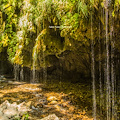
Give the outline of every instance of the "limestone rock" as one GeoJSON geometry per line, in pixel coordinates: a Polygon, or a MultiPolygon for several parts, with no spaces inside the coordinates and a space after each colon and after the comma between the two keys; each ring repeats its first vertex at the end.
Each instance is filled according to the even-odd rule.
{"type": "Polygon", "coordinates": [[[53,105],[57,104],[57,101],[54,100],[52,101],[48,104],[53,105]]]}
{"type": "Polygon", "coordinates": [[[51,114],[53,115],[50,115],[40,120],[59,120],[59,119],[55,114],[51,114]]]}
{"type": "Polygon", "coordinates": [[[10,119],[5,116],[1,116],[0,114],[0,120],[8,120],[10,119]]]}
{"type": "Polygon", "coordinates": [[[6,117],[6,115],[5,117],[1,111],[0,113],[0,120],[8,120],[10,119],[6,117]]]}
{"type": "Polygon", "coordinates": [[[5,102],[0,105],[0,111],[3,111],[4,109],[8,109],[6,108],[11,105],[10,104],[7,100],[5,102]]]}
{"type": "Polygon", "coordinates": [[[21,115],[22,115],[26,112],[31,110],[27,107],[26,106],[25,102],[22,103],[17,106],[19,107],[17,107],[20,114],[21,115]]]}
{"type": "Polygon", "coordinates": [[[58,99],[54,96],[51,96],[46,99],[49,101],[57,100],[58,99]]]}
{"type": "Polygon", "coordinates": [[[14,119],[15,117],[19,118],[24,115],[27,111],[31,111],[30,110],[26,105],[25,102],[22,103],[18,105],[17,104],[15,101],[13,104],[10,104],[7,100],[1,104],[0,107],[0,120],[5,120],[14,119]]]}
{"type": "Polygon", "coordinates": [[[17,109],[10,108],[9,109],[5,109],[3,112],[6,117],[11,118],[17,115],[18,113],[19,112],[15,110],[17,109]]]}
{"type": "Polygon", "coordinates": [[[32,101],[30,101],[26,103],[27,107],[31,107],[32,101]]]}

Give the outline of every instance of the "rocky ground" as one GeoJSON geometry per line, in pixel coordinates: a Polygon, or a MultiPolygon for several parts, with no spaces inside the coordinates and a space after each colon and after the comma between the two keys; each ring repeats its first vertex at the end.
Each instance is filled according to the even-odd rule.
{"type": "Polygon", "coordinates": [[[93,120],[93,119],[87,116],[86,112],[79,109],[75,106],[72,103],[68,98],[68,94],[66,94],[62,92],[56,92],[43,89],[45,88],[45,85],[43,84],[30,84],[23,82],[18,82],[13,79],[6,79],[6,77],[1,75],[0,80],[0,120],[93,120]]]}

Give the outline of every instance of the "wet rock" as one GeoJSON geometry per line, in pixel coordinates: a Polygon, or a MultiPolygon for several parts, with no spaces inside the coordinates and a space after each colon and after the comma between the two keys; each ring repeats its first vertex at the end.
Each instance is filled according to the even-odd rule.
{"type": "Polygon", "coordinates": [[[51,114],[53,115],[50,115],[40,120],[59,120],[59,119],[55,114],[51,114]]]}

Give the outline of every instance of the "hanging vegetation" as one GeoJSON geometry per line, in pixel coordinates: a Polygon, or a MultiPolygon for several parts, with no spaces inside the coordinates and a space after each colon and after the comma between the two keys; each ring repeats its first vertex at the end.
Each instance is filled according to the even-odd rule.
{"type": "MultiPolygon", "coordinates": [[[[6,52],[7,56],[7,60],[16,67],[20,69],[16,73],[20,74],[19,71],[22,71],[24,74],[24,67],[26,67],[33,71],[32,80],[36,79],[36,76],[42,76],[42,80],[43,79],[47,80],[47,77],[55,76],[59,76],[60,81],[63,77],[66,80],[70,80],[78,82],[82,79],[89,81],[92,79],[93,97],[93,116],[95,120],[99,118],[97,118],[98,110],[102,117],[106,115],[106,120],[115,120],[120,119],[118,116],[119,112],[120,104],[116,96],[120,93],[120,81],[119,83],[120,76],[119,72],[120,68],[120,39],[120,0],[55,0],[0,0],[0,55],[6,52]],[[36,71],[40,71],[37,74],[36,71]],[[97,92],[99,88],[99,92],[95,93],[97,92]]],[[[22,78],[24,78],[25,74],[22,78]]]]}

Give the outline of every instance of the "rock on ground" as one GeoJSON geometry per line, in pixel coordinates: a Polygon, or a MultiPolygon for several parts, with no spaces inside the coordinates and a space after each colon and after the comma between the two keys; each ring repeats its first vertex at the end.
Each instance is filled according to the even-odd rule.
{"type": "Polygon", "coordinates": [[[0,120],[5,120],[14,119],[17,115],[17,118],[21,118],[22,115],[26,113],[24,112],[27,112],[31,110],[26,106],[24,102],[18,105],[17,104],[17,103],[10,104],[7,100],[1,104],[0,107],[0,120]]]}
{"type": "Polygon", "coordinates": [[[0,113],[0,120],[8,120],[10,119],[6,117],[6,115],[5,117],[1,111],[0,113]]]}
{"type": "Polygon", "coordinates": [[[55,114],[51,114],[53,115],[50,115],[40,120],[59,120],[59,119],[55,114]]]}

